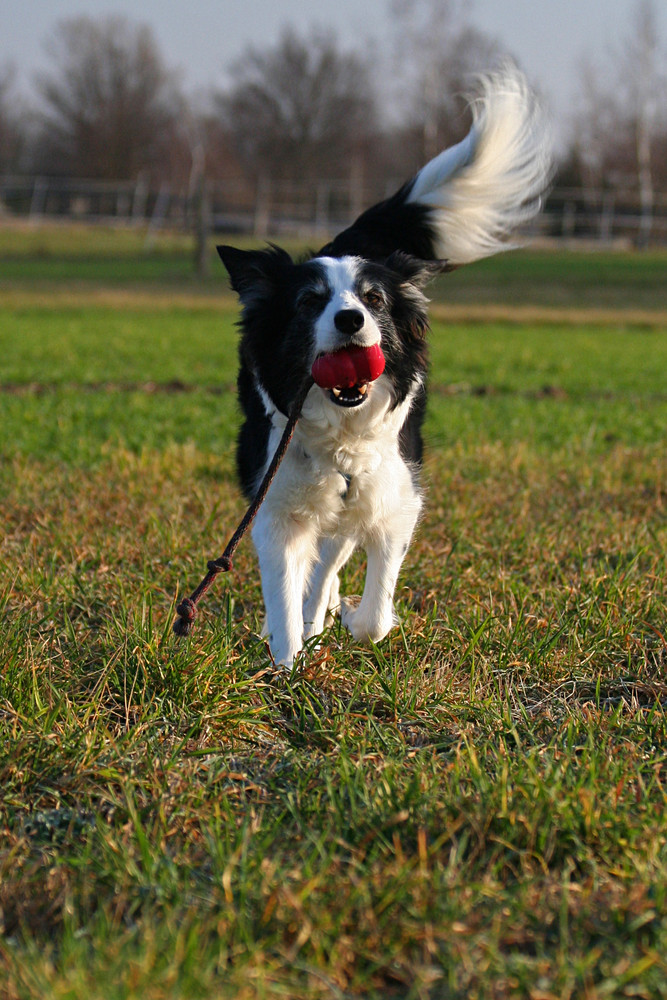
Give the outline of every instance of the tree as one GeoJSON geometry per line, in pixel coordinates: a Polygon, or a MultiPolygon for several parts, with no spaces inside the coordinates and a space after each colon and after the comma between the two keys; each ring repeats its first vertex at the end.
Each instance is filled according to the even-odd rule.
{"type": "Polygon", "coordinates": [[[460,140],[470,128],[467,97],[475,74],[489,70],[506,54],[498,41],[469,24],[465,17],[470,5],[466,0],[392,0],[392,9],[395,19],[397,40],[395,62],[408,99],[407,116],[418,141],[413,169],[434,156],[442,149],[460,140]]]}
{"type": "Polygon", "coordinates": [[[621,45],[615,46],[601,66],[587,58],[580,69],[580,97],[570,158],[582,164],[581,181],[587,186],[610,188],[623,186],[635,189],[639,198],[641,219],[638,243],[645,246],[650,234],[655,187],[667,187],[667,166],[661,153],[667,143],[667,78],[662,68],[665,63],[653,0],[637,0],[621,45]]]}
{"type": "Polygon", "coordinates": [[[20,115],[17,111],[17,100],[13,93],[14,70],[8,66],[0,69],[0,173],[6,173],[16,171],[19,167],[26,140],[25,132],[21,124],[20,115]]]}
{"type": "Polygon", "coordinates": [[[646,247],[651,231],[654,196],[651,147],[657,110],[658,91],[662,82],[663,96],[665,78],[661,75],[657,20],[652,0],[640,0],[635,10],[633,30],[628,39],[627,46],[621,57],[621,71],[628,87],[628,102],[632,123],[641,211],[641,220],[638,244],[646,247]]]}
{"type": "Polygon", "coordinates": [[[87,16],[61,21],[48,52],[54,64],[53,72],[37,76],[37,88],[44,102],[41,139],[42,155],[50,172],[66,173],[93,178],[132,179],[142,171],[160,172],[169,152],[168,143],[182,103],[173,73],[165,67],[149,28],[116,16],[95,20],[87,16]]]}
{"type": "Polygon", "coordinates": [[[223,125],[231,136],[241,159],[255,177],[268,176],[281,179],[300,180],[335,176],[349,159],[364,136],[374,131],[376,123],[375,108],[365,64],[359,57],[340,52],[333,34],[316,30],[303,37],[287,28],[276,46],[260,50],[252,46],[232,68],[235,84],[229,91],[217,95],[217,108],[223,125]]]}

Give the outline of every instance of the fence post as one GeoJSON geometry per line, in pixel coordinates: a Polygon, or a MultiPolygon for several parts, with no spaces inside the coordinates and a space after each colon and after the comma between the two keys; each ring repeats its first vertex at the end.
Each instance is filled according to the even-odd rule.
{"type": "Polygon", "coordinates": [[[39,176],[34,179],[33,189],[29,214],[29,218],[32,222],[38,216],[42,216],[45,206],[48,187],[48,180],[39,176]]]}
{"type": "Polygon", "coordinates": [[[271,189],[270,180],[264,174],[258,179],[253,230],[255,236],[264,236],[269,232],[271,201],[271,189]]]}
{"type": "Polygon", "coordinates": [[[328,222],[330,198],[330,184],[327,182],[320,182],[317,187],[316,200],[316,215],[315,222],[317,230],[325,231],[328,226],[328,222]]]}
{"type": "Polygon", "coordinates": [[[569,200],[563,207],[562,223],[561,232],[563,238],[570,239],[574,234],[575,230],[576,204],[569,200]]]}
{"type": "Polygon", "coordinates": [[[613,193],[607,192],[604,196],[602,201],[599,231],[599,238],[601,242],[608,242],[612,239],[615,204],[615,199],[613,193]]]}
{"type": "Polygon", "coordinates": [[[208,238],[211,227],[211,216],[207,180],[203,170],[199,177],[195,197],[195,262],[197,273],[202,277],[208,276],[209,271],[208,238]]]}
{"type": "Polygon", "coordinates": [[[145,219],[146,213],[146,206],[148,194],[148,186],[145,173],[141,172],[137,177],[133,196],[131,214],[133,222],[137,223],[141,220],[145,219]]]}
{"type": "Polygon", "coordinates": [[[153,244],[155,231],[160,228],[165,220],[171,197],[170,187],[167,183],[163,183],[160,188],[151,217],[148,227],[145,242],[145,249],[150,249],[153,244]]]}
{"type": "Polygon", "coordinates": [[[355,219],[360,215],[364,208],[363,191],[363,165],[360,156],[354,156],[352,160],[350,175],[350,205],[352,218],[355,219]]]}

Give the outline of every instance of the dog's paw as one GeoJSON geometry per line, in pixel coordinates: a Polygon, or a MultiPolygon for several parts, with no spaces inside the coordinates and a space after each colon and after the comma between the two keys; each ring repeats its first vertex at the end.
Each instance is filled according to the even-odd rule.
{"type": "Polygon", "coordinates": [[[267,650],[275,667],[281,671],[292,672],[297,658],[302,651],[302,645],[295,645],[289,642],[286,637],[282,641],[269,631],[265,620],[263,625],[261,637],[265,640],[267,650]]]}
{"type": "Polygon", "coordinates": [[[298,656],[301,652],[301,648],[297,649],[282,647],[271,642],[271,637],[268,637],[268,644],[271,657],[276,668],[283,671],[291,672],[293,669],[298,656]]]}
{"type": "Polygon", "coordinates": [[[328,609],[324,619],[323,629],[330,629],[335,625],[336,618],[340,613],[341,609],[340,606],[340,602],[338,602],[335,607],[328,609]]]}
{"type": "Polygon", "coordinates": [[[358,595],[342,599],[341,604],[341,618],[342,622],[356,640],[363,643],[378,642],[383,639],[397,622],[391,606],[384,609],[373,609],[373,615],[364,614],[358,595]]]}
{"type": "Polygon", "coordinates": [[[338,602],[335,607],[328,608],[323,614],[319,614],[313,620],[309,620],[308,615],[308,609],[304,613],[304,643],[316,636],[320,635],[325,631],[333,626],[336,618],[340,611],[340,606],[338,602]]]}

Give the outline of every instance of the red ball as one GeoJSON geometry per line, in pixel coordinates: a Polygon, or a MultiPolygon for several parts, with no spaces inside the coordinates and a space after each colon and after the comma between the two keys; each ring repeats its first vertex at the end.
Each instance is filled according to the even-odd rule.
{"type": "Polygon", "coordinates": [[[317,385],[325,389],[338,389],[349,388],[355,385],[375,381],[385,369],[385,359],[379,343],[369,347],[353,346],[317,358],[312,367],[312,375],[317,385]]]}

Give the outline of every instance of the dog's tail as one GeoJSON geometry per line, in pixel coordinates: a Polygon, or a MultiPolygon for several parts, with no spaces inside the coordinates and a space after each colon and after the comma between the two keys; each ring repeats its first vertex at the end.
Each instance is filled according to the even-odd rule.
{"type": "Polygon", "coordinates": [[[538,213],[553,173],[550,133],[544,113],[521,72],[509,62],[500,71],[481,78],[479,94],[471,103],[473,122],[470,132],[460,143],[444,151],[427,164],[392,197],[370,208],[320,252],[334,256],[353,254],[380,260],[398,249],[423,259],[443,259],[453,266],[468,263],[510,247],[509,236],[538,213]]]}

